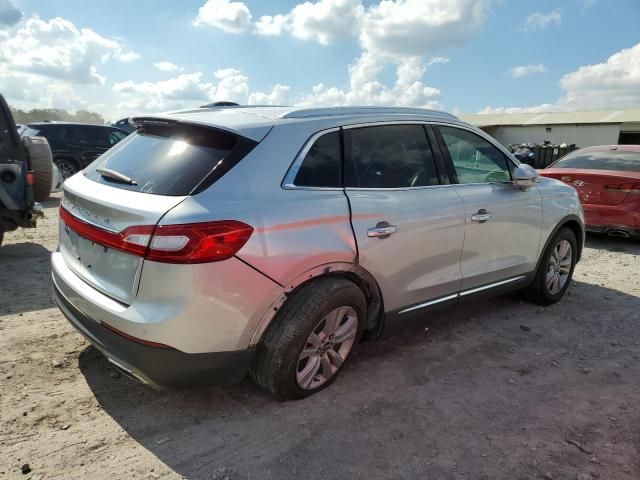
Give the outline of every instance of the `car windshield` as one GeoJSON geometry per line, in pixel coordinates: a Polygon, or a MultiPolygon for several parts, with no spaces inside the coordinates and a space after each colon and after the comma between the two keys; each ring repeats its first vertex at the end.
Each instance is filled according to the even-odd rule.
{"type": "Polygon", "coordinates": [[[640,172],[640,152],[621,151],[613,150],[608,150],[604,151],[578,152],[566,156],[548,167],[549,168],[564,168],[587,169],[635,172],[640,172]]]}

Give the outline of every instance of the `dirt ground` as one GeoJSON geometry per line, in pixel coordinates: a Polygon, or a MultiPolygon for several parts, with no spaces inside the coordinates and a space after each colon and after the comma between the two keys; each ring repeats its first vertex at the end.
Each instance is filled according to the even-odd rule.
{"type": "Polygon", "coordinates": [[[640,242],[591,236],[567,296],[556,306],[544,308],[521,302],[515,295],[469,304],[409,326],[387,340],[362,343],[352,363],[332,387],[305,401],[278,403],[260,392],[249,380],[238,386],[194,391],[155,391],[120,375],[74,331],[53,304],[50,296],[49,255],[56,245],[56,198],[47,203],[46,218],[37,229],[8,233],[0,255],[0,478],[63,479],[187,478],[192,479],[360,479],[640,479],[640,242]],[[20,473],[23,464],[29,464],[30,473],[20,473]]]}

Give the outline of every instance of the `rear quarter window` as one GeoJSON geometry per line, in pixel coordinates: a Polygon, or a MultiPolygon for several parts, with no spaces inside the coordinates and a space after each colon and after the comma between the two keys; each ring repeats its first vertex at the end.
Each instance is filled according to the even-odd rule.
{"type": "Polygon", "coordinates": [[[312,187],[340,187],[341,157],[341,148],[340,135],[338,131],[334,131],[323,135],[316,139],[305,156],[295,176],[294,183],[297,186],[312,187]]]}
{"type": "Polygon", "coordinates": [[[254,147],[256,142],[213,128],[183,124],[172,124],[163,126],[151,126],[139,129],[114,146],[92,163],[84,172],[85,176],[91,180],[117,188],[159,195],[180,196],[191,194],[202,189],[202,185],[209,185],[218,179],[254,147]],[[96,170],[100,167],[116,171],[132,179],[136,184],[125,184],[103,176],[96,170]]]}
{"type": "Polygon", "coordinates": [[[583,152],[570,154],[546,168],[564,168],[587,169],[635,172],[640,172],[640,152],[636,152],[610,150],[606,151],[601,151],[583,152]]]}

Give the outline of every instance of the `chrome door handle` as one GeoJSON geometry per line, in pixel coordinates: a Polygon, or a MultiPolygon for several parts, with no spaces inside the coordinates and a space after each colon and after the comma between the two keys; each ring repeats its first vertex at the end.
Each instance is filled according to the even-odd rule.
{"type": "Polygon", "coordinates": [[[380,226],[380,225],[373,228],[368,229],[367,232],[368,237],[385,238],[398,231],[398,226],[388,225],[380,226]]]}
{"type": "Polygon", "coordinates": [[[471,220],[474,222],[483,223],[490,219],[492,216],[492,214],[484,209],[480,209],[479,211],[471,216],[471,220]]]}

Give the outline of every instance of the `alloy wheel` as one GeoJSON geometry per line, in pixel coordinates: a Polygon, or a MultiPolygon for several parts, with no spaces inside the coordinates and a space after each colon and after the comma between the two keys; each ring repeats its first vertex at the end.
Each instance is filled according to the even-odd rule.
{"type": "Polygon", "coordinates": [[[570,242],[566,240],[561,240],[553,249],[550,256],[546,278],[546,285],[550,294],[555,295],[559,293],[564,287],[567,282],[571,272],[572,260],[572,248],[570,242]]]}
{"type": "Polygon", "coordinates": [[[352,349],[358,329],[358,319],[356,311],[351,306],[342,306],[333,310],[321,319],[309,336],[305,345],[298,359],[296,375],[296,380],[299,387],[306,390],[312,390],[322,385],[334,376],[341,367],[352,349]]]}

